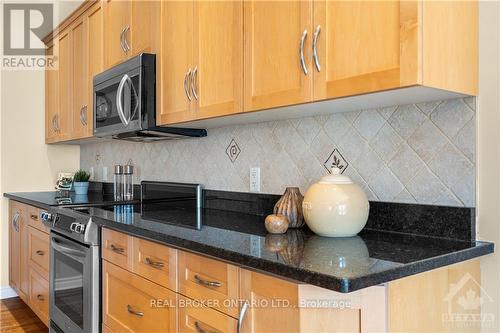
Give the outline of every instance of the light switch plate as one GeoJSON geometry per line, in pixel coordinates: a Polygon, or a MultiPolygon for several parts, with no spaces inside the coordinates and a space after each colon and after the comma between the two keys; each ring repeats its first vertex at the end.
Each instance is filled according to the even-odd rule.
{"type": "Polygon", "coordinates": [[[261,188],[260,177],[260,167],[251,167],[250,170],[250,192],[260,192],[261,188]]]}
{"type": "Polygon", "coordinates": [[[94,172],[94,168],[92,167],[89,168],[90,180],[94,180],[95,179],[94,176],[95,178],[94,172]]]}
{"type": "Polygon", "coordinates": [[[250,251],[252,256],[259,257],[261,256],[261,245],[260,238],[259,236],[251,235],[250,238],[250,243],[251,241],[250,247],[250,251]]]}
{"type": "Polygon", "coordinates": [[[102,169],[102,181],[106,181],[105,182],[108,180],[108,169],[105,165],[102,169]]]}

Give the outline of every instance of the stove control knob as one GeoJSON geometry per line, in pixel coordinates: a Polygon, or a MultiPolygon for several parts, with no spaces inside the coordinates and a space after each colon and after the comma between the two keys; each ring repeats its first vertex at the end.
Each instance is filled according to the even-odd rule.
{"type": "Polygon", "coordinates": [[[40,215],[40,217],[42,221],[44,224],[49,226],[50,227],[54,225],[57,220],[57,214],[53,214],[49,212],[42,212],[40,215]]]}
{"type": "Polygon", "coordinates": [[[85,225],[80,223],[74,222],[70,225],[70,230],[74,232],[82,234],[85,230],[85,225]]]}

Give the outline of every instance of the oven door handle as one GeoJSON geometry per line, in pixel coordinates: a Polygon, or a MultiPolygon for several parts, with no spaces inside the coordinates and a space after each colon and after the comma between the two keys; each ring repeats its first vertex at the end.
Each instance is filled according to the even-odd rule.
{"type": "Polygon", "coordinates": [[[81,263],[84,263],[86,255],[86,253],[87,252],[76,249],[61,245],[60,241],[57,240],[57,238],[52,238],[51,246],[57,251],[81,263]]]}

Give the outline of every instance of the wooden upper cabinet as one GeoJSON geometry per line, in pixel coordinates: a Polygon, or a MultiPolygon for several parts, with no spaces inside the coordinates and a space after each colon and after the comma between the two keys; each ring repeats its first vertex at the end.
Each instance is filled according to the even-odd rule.
{"type": "Polygon", "coordinates": [[[383,90],[417,83],[415,77],[406,78],[408,74],[402,66],[412,66],[416,55],[411,53],[416,42],[417,28],[416,6],[404,5],[397,1],[336,1],[314,0],[314,31],[311,35],[313,42],[313,53],[316,46],[317,58],[313,56],[314,90],[314,98],[318,100],[383,90]]]}
{"type": "Polygon", "coordinates": [[[191,103],[192,97],[189,86],[189,78],[193,64],[193,1],[161,1],[161,62],[157,57],[157,66],[159,63],[161,67],[156,74],[161,76],[156,81],[162,83],[157,85],[159,98],[157,100],[157,123],[161,125],[174,123],[183,121],[187,121],[191,119],[191,103]]]}
{"type": "MultiPolygon", "coordinates": [[[[126,59],[128,55],[127,46],[125,43],[125,37],[129,37],[130,31],[131,1],[111,0],[105,0],[104,3],[104,32],[103,30],[104,48],[105,68],[109,68],[121,62],[126,59]]],[[[130,43],[127,44],[130,48],[130,43]]]]}
{"type": "Polygon", "coordinates": [[[160,1],[136,1],[106,0],[104,3],[104,48],[105,68],[107,69],[131,57],[144,52],[149,53],[155,53],[158,46],[160,5],[160,1]]]}
{"type": "Polygon", "coordinates": [[[312,18],[313,2],[309,0],[303,1],[266,1],[253,0],[244,2],[244,60],[244,111],[249,111],[308,102],[312,100],[312,77],[311,58],[312,18]],[[303,59],[304,66],[301,65],[301,54],[303,54],[303,59]]]}
{"type": "Polygon", "coordinates": [[[73,108],[71,103],[73,90],[71,85],[72,75],[71,44],[71,36],[69,30],[65,30],[57,37],[59,49],[58,58],[59,62],[58,75],[58,93],[59,111],[56,118],[57,136],[57,140],[62,141],[69,139],[71,134],[73,114],[72,110],[73,108]]]}
{"type": "Polygon", "coordinates": [[[71,110],[72,114],[72,129],[71,138],[77,139],[85,137],[88,132],[88,111],[88,96],[87,65],[88,61],[87,44],[87,25],[83,17],[74,22],[70,28],[71,38],[71,62],[72,72],[71,78],[72,100],[71,102],[72,106],[71,110]]]}
{"type": "MultiPolygon", "coordinates": [[[[45,139],[46,143],[51,143],[56,141],[57,135],[57,130],[56,119],[59,112],[58,91],[58,71],[55,69],[47,68],[45,72],[45,139]]],[[[46,52],[48,58],[55,54],[55,45],[51,42],[48,46],[46,52]]]]}
{"type": "Polygon", "coordinates": [[[243,72],[243,0],[233,1],[194,1],[194,57],[193,61],[194,71],[191,80],[192,93],[195,105],[193,119],[200,119],[242,112],[243,72]]]}
{"type": "Polygon", "coordinates": [[[87,48],[86,52],[87,56],[87,72],[85,77],[86,83],[88,87],[87,92],[87,100],[85,113],[86,115],[87,131],[86,136],[91,137],[93,133],[93,76],[102,72],[104,67],[103,38],[103,9],[101,3],[98,3],[91,8],[86,16],[87,30],[87,48]]]}

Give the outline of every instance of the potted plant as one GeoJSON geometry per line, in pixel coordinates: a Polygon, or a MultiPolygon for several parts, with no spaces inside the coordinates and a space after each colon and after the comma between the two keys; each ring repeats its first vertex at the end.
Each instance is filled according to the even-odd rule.
{"type": "Polygon", "coordinates": [[[87,172],[83,170],[79,170],[74,174],[73,179],[73,187],[75,191],[75,194],[80,195],[86,195],[88,191],[90,174],[87,172]]]}

